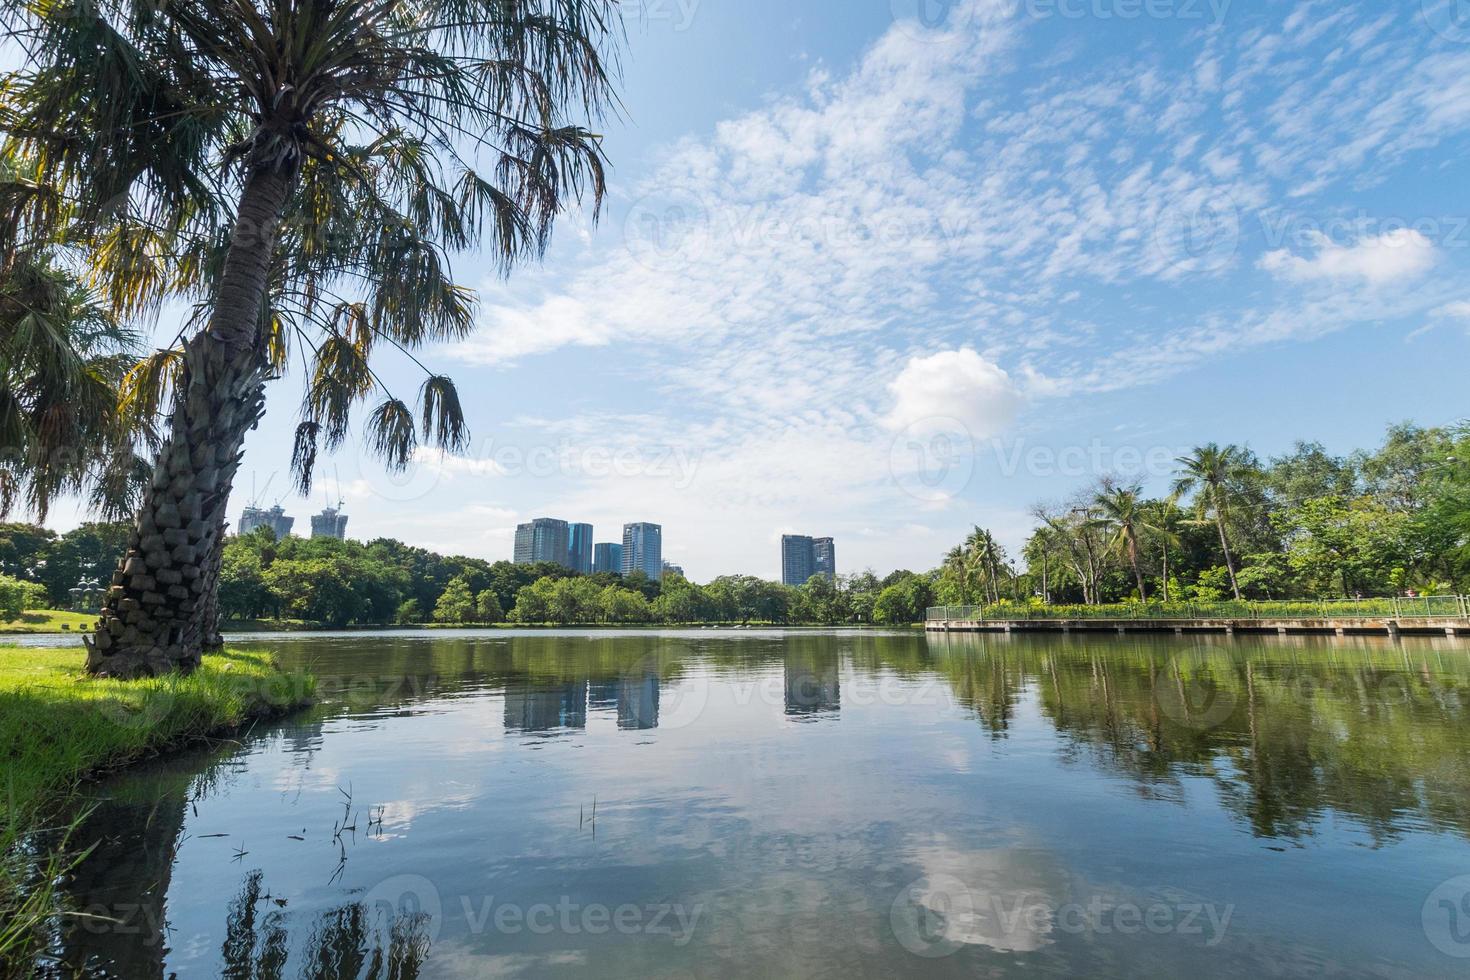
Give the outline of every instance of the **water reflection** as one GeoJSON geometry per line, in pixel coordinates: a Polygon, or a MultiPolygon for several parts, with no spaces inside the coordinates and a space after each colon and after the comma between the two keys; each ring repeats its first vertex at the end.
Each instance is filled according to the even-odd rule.
{"type": "Polygon", "coordinates": [[[293,639],[279,647],[322,677],[322,701],[312,712],[234,743],[161,761],[108,783],[86,833],[99,849],[66,887],[72,907],[98,916],[71,920],[57,940],[55,974],[333,978],[562,973],[579,963],[612,975],[989,973],[1292,972],[1291,963],[1377,972],[1445,973],[1418,924],[1421,898],[1463,861],[1470,832],[1470,657],[1452,641],[1250,640],[773,633],[720,637],[691,633],[628,633],[293,639]],[[648,909],[663,902],[691,912],[685,946],[657,934],[496,928],[492,911],[509,901],[519,908],[648,909]],[[1125,935],[1095,926],[1119,909],[1179,917],[1195,904],[1214,915],[1215,935],[1125,935]],[[424,901],[399,902],[402,879],[423,883],[424,901]],[[1337,904],[1313,901],[1329,881],[1337,904]]]}

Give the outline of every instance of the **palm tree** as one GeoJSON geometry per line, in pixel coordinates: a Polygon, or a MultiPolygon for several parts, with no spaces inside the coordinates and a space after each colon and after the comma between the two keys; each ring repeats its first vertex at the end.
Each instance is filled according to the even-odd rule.
{"type": "Polygon", "coordinates": [[[1141,486],[1122,487],[1108,483],[1094,497],[1094,504],[1102,519],[1113,530],[1114,536],[1109,548],[1126,553],[1134,575],[1141,601],[1147,601],[1146,587],[1140,563],[1139,538],[1145,524],[1141,486]]]}
{"type": "Polygon", "coordinates": [[[1200,518],[1212,517],[1217,529],[1233,593],[1236,600],[1242,599],[1226,527],[1231,488],[1242,466],[1240,449],[1233,445],[1221,446],[1210,442],[1175,460],[1184,470],[1174,486],[1175,495],[1183,495],[1198,491],[1195,502],[1200,518]]]}
{"type": "Polygon", "coordinates": [[[615,0],[178,0],[101,0],[80,17],[71,6],[0,0],[9,28],[25,37],[25,64],[7,77],[1,127],[15,151],[39,162],[35,182],[49,192],[26,203],[15,234],[0,242],[0,256],[12,254],[27,240],[67,241],[120,317],[150,313],[168,299],[192,300],[197,310],[173,344],[138,365],[124,395],[130,413],[167,412],[169,422],[129,548],[113,579],[87,662],[92,672],[131,677],[193,667],[212,636],[209,622],[228,499],[246,434],[264,412],[264,384],[283,373],[294,345],[305,363],[305,392],[292,461],[299,487],[308,489],[317,453],[342,445],[352,408],[377,393],[382,397],[366,421],[366,443],[394,468],[406,467],[420,438],[447,450],[463,447],[468,435],[453,383],[427,370],[416,411],[386,388],[370,362],[386,347],[406,355],[425,342],[462,338],[474,327],[473,297],[450,273],[450,254],[488,245],[502,272],[546,250],[555,217],[586,194],[599,206],[605,189],[600,139],[576,120],[599,119],[609,105],[619,22],[615,0]]]}
{"type": "MultiPolygon", "coordinates": [[[[145,472],[133,452],[132,433],[117,410],[117,389],[140,347],[138,338],[120,325],[77,278],[55,264],[44,250],[14,254],[0,268],[0,447],[0,517],[6,517],[19,503],[44,521],[53,498],[62,493],[88,493],[104,516],[112,516],[136,501],[145,472]]],[[[12,185],[0,180],[0,193],[12,185]]]]}
{"type": "Polygon", "coordinates": [[[1161,552],[1161,580],[1163,602],[1171,602],[1169,579],[1170,551],[1181,547],[1182,516],[1179,510],[1177,500],[1174,495],[1160,500],[1148,501],[1143,509],[1147,516],[1145,524],[1150,537],[1157,539],[1161,552]]]}

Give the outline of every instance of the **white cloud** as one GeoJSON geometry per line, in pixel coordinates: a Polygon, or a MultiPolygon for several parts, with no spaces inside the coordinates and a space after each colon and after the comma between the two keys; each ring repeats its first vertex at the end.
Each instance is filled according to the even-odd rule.
{"type": "Polygon", "coordinates": [[[1376,286],[1391,285],[1419,278],[1430,270],[1438,259],[1435,246],[1423,233],[1412,229],[1397,229],[1378,236],[1367,236],[1352,245],[1339,245],[1322,235],[1315,235],[1318,251],[1312,257],[1298,257],[1285,250],[1270,251],[1260,260],[1261,267],[1279,277],[1300,282],[1319,281],[1357,281],[1376,286]]]}
{"type": "Polygon", "coordinates": [[[1439,307],[1433,311],[1432,315],[1438,318],[1470,320],[1470,301],[1454,301],[1439,307]]]}
{"type": "Polygon", "coordinates": [[[969,347],[910,359],[889,387],[895,403],[883,422],[887,427],[897,429],[935,419],[955,419],[962,423],[976,439],[988,438],[1004,431],[1012,422],[1021,403],[1021,396],[1012,378],[1001,368],[969,347]]]}

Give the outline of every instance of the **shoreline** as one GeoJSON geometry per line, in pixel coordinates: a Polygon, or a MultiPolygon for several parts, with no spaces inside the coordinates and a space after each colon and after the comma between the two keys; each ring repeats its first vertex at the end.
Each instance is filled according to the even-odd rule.
{"type": "Polygon", "coordinates": [[[128,767],[206,742],[229,739],[263,721],[284,717],[313,704],[316,682],[312,674],[282,670],[272,654],[228,650],[209,656],[193,674],[127,682],[85,677],[80,647],[0,647],[0,744],[5,746],[6,780],[0,822],[0,976],[31,961],[47,922],[64,913],[54,897],[58,878],[89,856],[90,842],[73,840],[78,821],[53,826],[82,785],[101,780],[128,767]]]}

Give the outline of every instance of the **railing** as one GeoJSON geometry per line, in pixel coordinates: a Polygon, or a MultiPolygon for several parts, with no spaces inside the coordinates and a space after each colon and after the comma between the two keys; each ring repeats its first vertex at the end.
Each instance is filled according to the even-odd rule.
{"type": "Polygon", "coordinates": [[[938,606],[927,609],[927,621],[934,622],[1108,620],[1250,620],[1283,619],[1470,619],[1470,600],[1463,596],[1423,596],[1415,597],[1297,601],[1240,601],[1148,603],[1126,603],[1102,605],[1054,605],[1041,607],[1020,605],[958,606],[938,606]]]}

